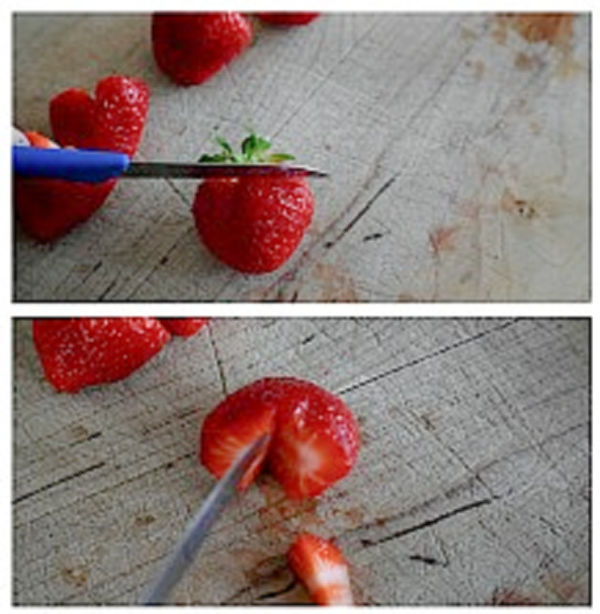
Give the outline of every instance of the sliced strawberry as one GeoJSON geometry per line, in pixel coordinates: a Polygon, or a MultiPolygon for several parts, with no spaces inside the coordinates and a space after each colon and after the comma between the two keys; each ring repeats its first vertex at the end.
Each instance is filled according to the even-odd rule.
{"type": "MultiPolygon", "coordinates": [[[[69,89],[53,98],[50,103],[50,119],[55,137],[62,146],[120,151],[131,156],[135,153],[140,139],[149,105],[149,89],[143,81],[118,75],[114,75],[98,81],[95,99],[82,89],[69,89]]],[[[16,177],[14,183],[14,199],[17,215],[25,231],[37,240],[45,242],[54,240],[91,216],[104,202],[116,183],[116,178],[99,183],[74,182],[48,178],[16,177]]],[[[39,133],[26,133],[31,146],[47,148],[57,145],[39,133]]]]}
{"type": "Polygon", "coordinates": [[[209,318],[178,318],[174,319],[170,318],[160,318],[161,323],[173,334],[175,335],[187,337],[192,336],[209,322],[209,318]]]}
{"type": "Polygon", "coordinates": [[[340,399],[311,383],[290,379],[282,381],[281,400],[278,410],[276,429],[269,457],[269,470],[292,499],[316,496],[346,475],[356,462],[359,446],[358,428],[352,413],[340,399]]]}
{"type": "Polygon", "coordinates": [[[353,605],[353,601],[347,563],[339,549],[329,541],[312,534],[304,533],[297,538],[288,552],[288,562],[293,571],[305,585],[313,601],[320,605],[353,605]]]}
{"type": "Polygon", "coordinates": [[[61,146],[119,151],[133,156],[137,149],[144,126],[149,106],[149,88],[142,80],[119,75],[113,75],[100,80],[95,87],[95,99],[83,90],[74,88],[64,91],[53,98],[50,103],[50,119],[54,135],[61,146]]]}
{"type": "MultiPolygon", "coordinates": [[[[229,396],[210,413],[203,423],[200,444],[199,461],[218,478],[224,476],[230,466],[245,449],[262,435],[272,433],[274,429],[276,408],[273,404],[249,393],[245,388],[229,396]]],[[[251,465],[238,485],[239,490],[245,490],[254,480],[264,464],[267,454],[269,441],[262,452],[251,465]]]]}
{"type": "MultiPolygon", "coordinates": [[[[202,428],[200,460],[216,477],[221,477],[240,452],[263,433],[273,433],[266,457],[269,469],[291,499],[296,499],[318,495],[349,472],[357,458],[359,443],[358,428],[353,415],[339,398],[311,383],[293,378],[266,378],[255,382],[227,397],[206,419],[202,428]]],[[[265,459],[264,454],[244,483],[245,487],[255,478],[265,459]]]]}
{"type": "Polygon", "coordinates": [[[28,131],[24,133],[29,145],[34,147],[41,148],[58,148],[58,145],[52,141],[47,137],[37,132],[32,131],[28,131]]]}
{"type": "Polygon", "coordinates": [[[67,319],[39,319],[33,321],[33,339],[47,379],[58,391],[75,392],[86,386],[115,381],[126,377],[156,354],[170,338],[169,332],[154,318],[71,318],[67,319]]]}

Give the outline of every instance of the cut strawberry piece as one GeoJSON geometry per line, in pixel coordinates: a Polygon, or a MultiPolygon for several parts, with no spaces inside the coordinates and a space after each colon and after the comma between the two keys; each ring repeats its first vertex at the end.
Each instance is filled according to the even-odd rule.
{"type": "Polygon", "coordinates": [[[320,605],[353,605],[353,601],[347,563],[339,549],[332,543],[322,538],[305,532],[298,537],[288,552],[288,562],[293,571],[305,585],[313,601],[320,605]]]}
{"type": "Polygon", "coordinates": [[[316,19],[321,13],[309,12],[260,12],[256,15],[263,21],[275,25],[288,26],[306,25],[316,19]]]}
{"type": "Polygon", "coordinates": [[[355,464],[359,447],[358,427],[352,413],[340,399],[311,383],[290,379],[281,381],[276,429],[269,457],[269,470],[292,500],[316,496],[345,476],[355,464]]]}
{"type": "Polygon", "coordinates": [[[155,60],[160,69],[176,83],[182,85],[192,85],[204,82],[229,63],[249,45],[252,39],[252,27],[250,21],[239,12],[226,12],[206,13],[155,13],[152,18],[152,45],[155,60]]]}
{"type": "MultiPolygon", "coordinates": [[[[247,389],[242,389],[224,399],[204,421],[201,434],[199,460],[218,478],[223,477],[231,465],[246,448],[264,434],[271,434],[274,430],[276,407],[267,400],[263,400],[257,395],[248,394],[247,389]]],[[[266,459],[268,448],[268,441],[263,450],[248,469],[238,485],[238,490],[245,490],[254,480],[260,471],[266,459]]]]}
{"type": "MultiPolygon", "coordinates": [[[[206,419],[202,428],[200,460],[216,477],[221,477],[240,452],[263,433],[270,432],[272,437],[266,456],[269,470],[290,498],[297,499],[317,495],[346,475],[355,463],[359,446],[358,428],[353,415],[339,398],[311,383],[293,378],[267,378],[255,382],[239,390],[225,399],[206,419]]],[[[245,487],[255,478],[265,459],[265,454],[244,483],[245,487]]]]}
{"type": "Polygon", "coordinates": [[[172,334],[187,337],[192,336],[209,322],[209,318],[178,318],[174,319],[170,318],[159,318],[162,323],[172,334]]]}
{"type": "Polygon", "coordinates": [[[170,338],[169,332],[154,318],[72,318],[68,319],[38,319],[33,321],[33,339],[47,379],[58,391],[75,392],[86,386],[115,381],[126,377],[156,354],[170,338]]]}
{"type": "Polygon", "coordinates": [[[88,219],[103,204],[115,185],[116,178],[99,183],[74,182],[57,179],[18,177],[13,184],[14,200],[19,221],[24,231],[40,242],[50,242],[62,236],[78,224],[88,219]]]}
{"type": "Polygon", "coordinates": [[[58,145],[52,141],[47,137],[37,132],[31,131],[25,132],[25,136],[29,144],[34,147],[41,148],[58,148],[58,145]]]}
{"type": "MultiPolygon", "coordinates": [[[[92,99],[84,90],[70,89],[52,99],[50,105],[50,118],[55,137],[62,146],[120,151],[131,156],[135,153],[140,139],[149,105],[149,91],[145,83],[140,80],[116,75],[100,80],[96,87],[96,98],[92,99]]],[[[38,240],[44,242],[54,240],[67,232],[76,225],[90,217],[104,202],[116,183],[116,178],[99,183],[87,183],[41,178],[16,177],[14,184],[14,199],[17,215],[25,231],[38,240]]],[[[37,147],[53,147],[54,143],[42,135],[35,133],[26,133],[30,144],[37,147]]]]}
{"type": "Polygon", "coordinates": [[[149,106],[149,89],[142,80],[123,76],[113,75],[100,80],[96,85],[95,98],[91,98],[87,92],[79,89],[68,89],[52,99],[50,105],[50,119],[54,136],[61,146],[117,151],[133,156],[136,151],[141,137],[149,106]]]}

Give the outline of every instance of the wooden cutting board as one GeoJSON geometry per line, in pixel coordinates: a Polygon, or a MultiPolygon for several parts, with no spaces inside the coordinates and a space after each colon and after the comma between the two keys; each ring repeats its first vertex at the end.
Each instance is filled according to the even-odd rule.
{"type": "Polygon", "coordinates": [[[317,204],[314,220],[295,256],[277,272],[259,277],[242,275],[217,262],[197,239],[190,210],[197,185],[183,181],[122,181],[97,215],[51,247],[37,245],[17,230],[15,255],[16,299],[257,301],[586,300],[589,296],[589,194],[590,15],[500,17],[493,14],[327,14],[304,29],[259,28],[253,47],[205,85],[185,88],[173,85],[155,68],[150,47],[148,15],[17,15],[14,19],[14,119],[21,127],[48,132],[48,99],[69,86],[92,89],[99,78],[114,72],[144,77],[152,91],[150,115],[138,156],[140,160],[193,160],[208,149],[216,132],[237,143],[249,127],[271,137],[279,150],[294,152],[300,161],[329,171],[331,178],[312,182],[317,204]]]}
{"type": "Polygon", "coordinates": [[[13,506],[14,538],[14,601],[19,604],[133,604],[215,480],[195,460],[200,422],[225,394],[266,375],[290,375],[311,380],[341,396],[359,419],[363,443],[358,463],[351,474],[319,498],[298,505],[287,500],[272,479],[265,475],[225,511],[173,599],[179,603],[261,604],[306,602],[307,596],[286,566],[285,553],[297,532],[305,529],[336,540],[351,563],[353,588],[359,604],[589,603],[590,491],[589,323],[585,320],[411,319],[218,319],[190,340],[177,339],[125,381],[88,389],[76,395],[56,394],[44,379],[31,341],[30,322],[20,321],[15,325],[13,506]]]}

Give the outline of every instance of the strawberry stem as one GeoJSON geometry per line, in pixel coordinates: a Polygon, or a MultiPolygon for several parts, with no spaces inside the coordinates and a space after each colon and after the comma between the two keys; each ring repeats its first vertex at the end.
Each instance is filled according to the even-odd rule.
{"type": "Polygon", "coordinates": [[[252,133],[241,142],[241,153],[235,153],[232,147],[224,138],[218,136],[214,139],[216,143],[222,150],[215,154],[203,154],[199,160],[200,162],[221,163],[225,162],[240,163],[269,163],[276,164],[285,161],[295,159],[293,155],[285,153],[267,153],[271,147],[271,143],[267,140],[253,133],[252,133]]]}

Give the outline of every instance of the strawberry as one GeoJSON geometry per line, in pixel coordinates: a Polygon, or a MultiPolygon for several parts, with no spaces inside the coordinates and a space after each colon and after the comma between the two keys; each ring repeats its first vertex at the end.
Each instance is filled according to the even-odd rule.
{"type": "Polygon", "coordinates": [[[47,378],[58,391],[75,392],[86,386],[115,381],[126,377],[156,354],[170,338],[169,333],[156,318],[72,318],[68,319],[38,319],[33,321],[33,340],[47,378]]]}
{"type": "Polygon", "coordinates": [[[272,436],[268,449],[245,482],[246,487],[257,474],[265,459],[269,470],[291,499],[298,499],[318,495],[349,472],[356,461],[359,445],[358,427],[351,412],[340,399],[312,383],[292,378],[266,378],[248,385],[229,396],[205,419],[201,434],[200,461],[217,477],[222,476],[234,458],[250,443],[265,432],[270,432],[272,436]]]}
{"type": "MultiPolygon", "coordinates": [[[[122,151],[131,156],[136,152],[149,106],[149,90],[142,81],[122,76],[110,76],[99,81],[96,87],[96,98],[92,99],[84,90],[70,89],[53,98],[50,103],[50,119],[55,137],[61,146],[122,151]]],[[[18,217],[25,231],[38,240],[44,242],[56,239],[93,214],[103,203],[116,183],[116,178],[99,183],[72,182],[54,179],[17,177],[14,183],[14,199],[18,217]]],[[[51,147],[56,145],[45,137],[36,133],[26,133],[29,143],[37,147],[51,147]]]]}
{"type": "Polygon", "coordinates": [[[288,562],[293,571],[305,585],[313,601],[320,605],[353,605],[353,601],[347,563],[339,549],[332,543],[313,534],[303,533],[295,541],[288,552],[288,562]]]}
{"type": "MultiPolygon", "coordinates": [[[[300,243],[312,219],[314,208],[314,198],[305,178],[280,175],[263,175],[207,179],[198,187],[193,206],[196,228],[201,239],[212,253],[224,263],[242,272],[257,274],[270,272],[280,267],[289,259],[300,243]]],[[[242,142],[242,154],[234,154],[227,142],[219,139],[223,151],[217,155],[202,156],[201,161],[216,162],[277,162],[294,158],[286,154],[266,154],[271,144],[267,141],[253,134],[242,142]]]]}
{"type": "MultiPolygon", "coordinates": [[[[222,477],[241,452],[262,435],[273,432],[274,428],[276,407],[268,401],[248,394],[247,389],[242,389],[229,396],[211,412],[204,422],[201,434],[199,460],[218,478],[222,477]]],[[[266,446],[249,468],[238,485],[239,490],[245,490],[253,481],[260,471],[266,458],[268,448],[266,446]]]]}
{"type": "Polygon", "coordinates": [[[296,499],[318,495],[349,472],[357,459],[359,444],[358,426],[350,410],[339,398],[311,383],[288,378],[271,383],[277,391],[279,401],[276,428],[268,461],[270,472],[284,489],[289,498],[296,499]]]}
{"type": "Polygon", "coordinates": [[[270,24],[284,26],[306,25],[316,19],[321,13],[307,12],[260,12],[256,14],[261,20],[270,24]]]}
{"type": "Polygon", "coordinates": [[[171,333],[175,335],[187,337],[192,336],[209,322],[209,318],[179,318],[175,319],[163,318],[159,318],[164,327],[171,333]]]}
{"type": "Polygon", "coordinates": [[[218,13],[155,13],[152,18],[152,46],[155,60],[160,69],[176,83],[182,85],[194,85],[204,82],[229,63],[249,45],[252,39],[252,27],[250,21],[239,12],[220,12],[218,13]]]}
{"type": "Polygon", "coordinates": [[[113,75],[100,80],[96,86],[94,100],[82,89],[69,89],[54,97],[50,103],[50,119],[54,135],[61,146],[72,146],[80,148],[120,151],[132,157],[135,153],[140,140],[149,106],[149,90],[146,84],[141,80],[123,76],[113,75]]]}

